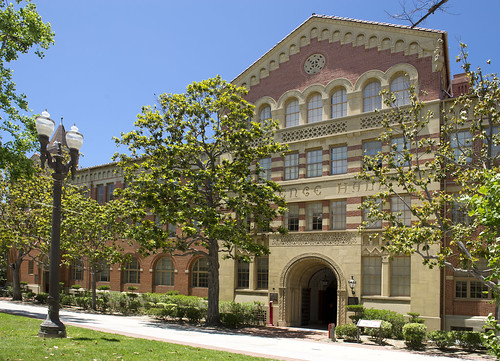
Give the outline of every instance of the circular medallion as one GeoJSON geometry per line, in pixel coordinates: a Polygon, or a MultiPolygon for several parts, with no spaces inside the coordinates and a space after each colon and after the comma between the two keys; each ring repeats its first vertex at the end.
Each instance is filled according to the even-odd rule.
{"type": "Polygon", "coordinates": [[[304,64],[304,69],[307,74],[315,74],[321,71],[323,68],[325,64],[325,57],[321,54],[314,54],[307,58],[307,59],[304,64]]]}

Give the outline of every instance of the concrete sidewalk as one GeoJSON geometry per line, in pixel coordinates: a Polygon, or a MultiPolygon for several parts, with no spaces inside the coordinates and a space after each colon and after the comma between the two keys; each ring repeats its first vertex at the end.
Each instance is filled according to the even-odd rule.
{"type": "MultiPolygon", "coordinates": [[[[421,361],[425,360],[442,361],[455,361],[458,359],[450,357],[432,356],[387,349],[383,347],[336,343],[330,341],[322,342],[301,340],[286,338],[273,338],[249,335],[217,329],[201,328],[176,324],[163,323],[146,316],[125,316],[107,315],[61,310],[60,314],[62,322],[66,324],[112,333],[197,347],[220,350],[256,356],[285,360],[300,360],[323,361],[328,360],[351,361],[381,360],[388,361],[421,361]]],[[[47,307],[8,301],[0,300],[0,312],[45,319],[47,314],[47,307]]]]}

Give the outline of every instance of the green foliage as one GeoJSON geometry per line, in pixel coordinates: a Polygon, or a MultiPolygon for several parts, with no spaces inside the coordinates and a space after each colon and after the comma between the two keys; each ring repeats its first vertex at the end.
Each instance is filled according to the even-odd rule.
{"type": "Polygon", "coordinates": [[[221,321],[223,325],[229,328],[236,328],[244,326],[250,326],[263,325],[265,322],[265,313],[263,309],[263,304],[259,302],[244,303],[228,302],[222,302],[220,305],[221,321]]]}
{"type": "Polygon", "coordinates": [[[347,323],[347,324],[337,326],[335,329],[337,337],[342,338],[346,341],[356,341],[357,339],[357,327],[356,325],[351,323],[347,323]]]}
{"type": "Polygon", "coordinates": [[[76,290],[78,290],[82,288],[82,286],[78,284],[74,284],[76,285],[72,285],[71,288],[71,289],[76,290]]]}
{"type": "Polygon", "coordinates": [[[493,355],[500,360],[500,325],[498,321],[489,313],[487,321],[484,327],[486,331],[483,335],[483,343],[487,348],[489,353],[493,355]]]}
{"type": "Polygon", "coordinates": [[[262,171],[258,166],[253,176],[252,169],[260,159],[284,152],[284,147],[274,141],[274,132],[277,128],[277,122],[271,121],[258,122],[250,120],[254,117],[254,107],[243,98],[247,91],[217,77],[189,85],[185,94],[163,94],[159,96],[158,107],[145,106],[138,116],[134,130],[121,136],[117,143],[127,147],[128,153],[115,156],[123,170],[127,187],[118,193],[129,203],[135,226],[131,229],[128,237],[140,243],[143,253],[161,250],[166,253],[192,251],[207,257],[209,271],[207,324],[219,323],[219,302],[218,285],[219,253],[232,258],[235,247],[243,252],[257,255],[267,254],[268,250],[258,236],[263,232],[278,231],[271,228],[271,222],[286,210],[284,199],[279,195],[280,187],[274,182],[262,179],[262,171]],[[174,236],[167,228],[156,224],[175,224],[179,229],[174,236]],[[149,214],[155,215],[157,223],[147,218],[149,214]],[[252,221],[249,228],[246,220],[251,217],[252,221]]]}
{"type": "Polygon", "coordinates": [[[482,333],[478,332],[468,331],[452,331],[454,337],[458,343],[460,347],[470,352],[472,352],[482,347],[483,341],[482,337],[482,333]]]}
{"type": "Polygon", "coordinates": [[[389,322],[392,326],[392,334],[395,338],[400,339],[403,337],[402,330],[405,323],[405,320],[403,315],[393,311],[370,308],[371,309],[365,309],[362,316],[363,319],[374,320],[380,320],[389,322]]]}
{"type": "Polygon", "coordinates": [[[436,330],[438,331],[432,331],[427,334],[428,339],[434,343],[439,349],[444,350],[448,349],[449,347],[454,345],[455,343],[455,338],[452,332],[440,330],[436,330]]]}
{"type": "Polygon", "coordinates": [[[349,317],[355,325],[357,323],[359,319],[363,318],[363,314],[365,309],[363,305],[348,305],[347,307],[346,305],[347,311],[355,312],[354,313],[354,315],[349,315],[349,317]]]}
{"type": "Polygon", "coordinates": [[[424,319],[419,317],[420,315],[420,313],[412,312],[408,312],[408,314],[409,318],[408,323],[422,323],[422,325],[425,321],[424,319]]]}
{"type": "Polygon", "coordinates": [[[28,104],[25,95],[17,93],[12,70],[8,67],[15,62],[21,54],[29,53],[30,49],[35,48],[35,54],[43,59],[43,49],[47,49],[53,42],[54,34],[49,23],[44,23],[37,11],[35,4],[29,0],[21,1],[14,5],[6,1],[0,1],[0,32],[2,36],[0,54],[0,110],[3,119],[0,125],[0,169],[4,171],[14,179],[33,172],[32,161],[26,157],[26,152],[32,150],[37,139],[33,118],[22,115],[23,112],[29,112],[28,104]]]}
{"type": "Polygon", "coordinates": [[[402,331],[404,341],[408,348],[413,349],[420,349],[424,347],[423,343],[426,337],[427,330],[426,326],[420,323],[408,323],[403,326],[402,331]]]}
{"type": "Polygon", "coordinates": [[[97,290],[103,291],[108,290],[110,290],[110,286],[108,285],[101,285],[97,287],[97,290]]]}
{"type": "MultiPolygon", "coordinates": [[[[390,322],[386,321],[382,321],[380,327],[382,339],[382,342],[384,339],[391,338],[392,334],[392,325],[390,322]]],[[[374,339],[377,339],[379,336],[379,329],[375,328],[365,328],[365,333],[370,336],[374,339]]]]}
{"type": "Polygon", "coordinates": [[[36,302],[42,304],[46,304],[47,302],[48,297],[48,293],[43,292],[39,292],[41,293],[36,294],[34,298],[36,302]]]}

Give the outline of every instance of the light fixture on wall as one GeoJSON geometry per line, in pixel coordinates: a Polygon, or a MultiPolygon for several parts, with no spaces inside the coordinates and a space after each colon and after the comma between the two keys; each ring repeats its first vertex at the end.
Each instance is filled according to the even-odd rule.
{"type": "Polygon", "coordinates": [[[351,289],[352,294],[354,295],[355,293],[354,288],[355,290],[356,282],[353,277],[352,275],[351,278],[348,282],[349,286],[351,289]]]}
{"type": "Polygon", "coordinates": [[[329,281],[327,278],[326,273],[323,280],[321,280],[321,285],[323,290],[326,290],[330,282],[329,281]]]}

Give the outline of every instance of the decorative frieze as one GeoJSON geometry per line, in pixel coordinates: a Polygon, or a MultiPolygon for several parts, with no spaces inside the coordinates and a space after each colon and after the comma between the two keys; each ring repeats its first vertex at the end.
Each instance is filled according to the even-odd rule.
{"type": "Polygon", "coordinates": [[[279,142],[286,143],[308,139],[312,139],[325,136],[342,133],[345,133],[347,129],[347,125],[346,121],[338,121],[325,124],[313,125],[306,126],[295,129],[287,130],[279,133],[280,138],[279,142]]]}
{"type": "Polygon", "coordinates": [[[291,233],[284,235],[273,235],[270,239],[270,247],[308,246],[336,246],[351,245],[356,243],[356,232],[324,232],[322,233],[291,233]]]}

